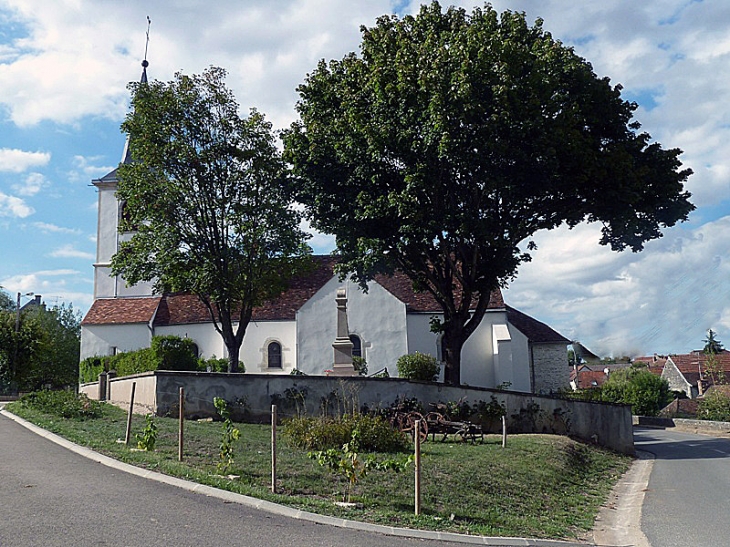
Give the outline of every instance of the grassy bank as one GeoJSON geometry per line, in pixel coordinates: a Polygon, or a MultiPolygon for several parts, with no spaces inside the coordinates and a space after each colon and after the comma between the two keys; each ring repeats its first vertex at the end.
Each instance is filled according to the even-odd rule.
{"type": "MultiPolygon", "coordinates": [[[[228,472],[239,477],[231,480],[216,475],[223,424],[191,421],[185,424],[184,462],[178,462],[177,419],[154,418],[159,431],[154,452],[136,451],[116,441],[125,437],[126,415],[121,409],[105,405],[102,417],[84,420],[64,419],[11,403],[6,409],[72,441],[123,461],[172,475],[313,512],[386,525],[494,536],[520,536],[546,538],[582,538],[591,528],[598,509],[617,479],[630,466],[630,458],[577,442],[565,437],[542,435],[511,435],[506,449],[501,448],[501,436],[486,436],[482,444],[463,444],[459,442],[427,442],[422,445],[422,516],[413,516],[413,466],[403,473],[373,471],[356,486],[354,500],[360,504],[351,510],[339,507],[332,502],[340,500],[345,487],[344,481],[308,458],[305,451],[290,446],[281,438],[278,453],[278,494],[270,493],[270,427],[238,423],[242,436],[234,442],[235,462],[228,472]]],[[[141,433],[145,426],[144,416],[134,416],[132,433],[141,433]]]]}

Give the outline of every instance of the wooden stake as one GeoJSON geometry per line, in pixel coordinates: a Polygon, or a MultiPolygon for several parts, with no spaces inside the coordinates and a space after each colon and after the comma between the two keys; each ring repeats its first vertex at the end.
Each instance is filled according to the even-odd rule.
{"type": "Polygon", "coordinates": [[[184,450],[184,387],[179,387],[179,435],[178,458],[181,463],[184,458],[183,454],[184,450]]]}
{"type": "Polygon", "coordinates": [[[420,420],[416,420],[414,430],[415,469],[415,515],[418,516],[421,512],[421,465],[420,430],[420,420]]]}
{"type": "Polygon", "coordinates": [[[129,445],[131,434],[131,427],[132,419],[134,404],[134,399],[136,386],[136,382],[132,382],[129,409],[126,429],[125,442],[126,445],[129,445]]]}
{"type": "Polygon", "coordinates": [[[506,417],[502,415],[502,448],[506,448],[507,440],[507,438],[506,417]]]}
{"type": "Polygon", "coordinates": [[[276,437],[277,419],[277,406],[272,404],[271,411],[271,492],[276,494],[276,486],[277,472],[276,468],[277,464],[277,441],[276,437]]]}

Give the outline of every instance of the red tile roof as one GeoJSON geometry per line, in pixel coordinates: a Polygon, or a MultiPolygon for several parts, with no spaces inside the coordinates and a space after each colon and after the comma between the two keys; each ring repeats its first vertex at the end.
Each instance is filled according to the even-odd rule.
{"type": "Polygon", "coordinates": [[[577,373],[577,381],[575,371],[571,372],[571,380],[576,381],[578,389],[589,389],[598,387],[605,383],[609,376],[602,371],[580,370],[577,373]]]}
{"type": "MultiPolygon", "coordinates": [[[[114,324],[148,322],[153,318],[155,326],[210,322],[210,316],[206,307],[195,295],[178,293],[155,297],[100,299],[96,300],[81,324],[114,324]]],[[[335,275],[334,269],[337,259],[331,256],[315,256],[313,270],[292,280],[288,289],[279,297],[253,310],[252,320],[258,321],[275,320],[294,320],[299,309],[335,275]]],[[[441,307],[430,293],[413,291],[411,280],[400,271],[391,276],[379,275],[374,280],[405,304],[408,312],[442,312],[441,307]]],[[[543,342],[550,338],[559,341],[566,340],[547,326],[510,308],[510,312],[522,326],[515,325],[527,335],[541,337],[543,342]]],[[[500,290],[496,289],[491,296],[488,309],[504,309],[505,305],[500,290]]]]}
{"type": "Polygon", "coordinates": [[[95,301],[82,321],[82,325],[103,324],[115,324],[148,323],[153,319],[159,303],[161,299],[160,297],[143,297],[141,298],[121,298],[99,299],[95,301]]]}

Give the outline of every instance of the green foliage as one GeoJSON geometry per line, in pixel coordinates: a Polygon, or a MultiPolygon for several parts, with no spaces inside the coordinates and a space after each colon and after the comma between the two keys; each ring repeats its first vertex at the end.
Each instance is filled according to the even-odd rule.
{"type": "Polygon", "coordinates": [[[86,383],[98,381],[98,375],[109,370],[108,365],[108,357],[93,356],[85,359],[79,364],[79,383],[86,383]]]}
{"type": "Polygon", "coordinates": [[[234,462],[234,455],[233,442],[240,438],[240,430],[233,425],[227,403],[224,398],[214,397],[213,402],[218,413],[223,420],[224,427],[221,440],[219,447],[219,461],[217,468],[219,473],[225,473],[234,462]]]}
{"type": "Polygon", "coordinates": [[[458,384],[461,348],[483,318],[492,291],[511,280],[536,246],[529,239],[538,231],[588,221],[603,224],[601,242],[615,250],[641,250],[645,242],[662,236],[660,229],[685,220],[694,207],[682,185],[692,171],[680,169],[679,149],[665,150],[631,120],[637,104],[621,99],[621,88],[594,74],[591,64],[543,30],[540,19],[531,27],[521,12],[505,12],[501,16],[487,4],[470,12],[454,7],[444,10],[434,1],[411,17],[382,16],[372,28],[363,27],[360,54],[350,53],[341,60],[321,61],[299,87],[298,120],[284,133],[285,155],[299,179],[298,196],[315,228],[336,236],[340,273],[351,272],[359,282],[399,269],[409,276],[416,290],[429,291],[442,306],[444,316],[433,326],[442,332],[449,381],[458,384]]]}
{"type": "Polygon", "coordinates": [[[99,418],[103,416],[103,403],[89,399],[84,393],[78,394],[72,391],[51,391],[43,390],[23,395],[18,401],[21,406],[65,418],[82,420],[99,418]]]}
{"type": "Polygon", "coordinates": [[[635,415],[656,416],[662,408],[671,402],[672,398],[668,383],[666,380],[641,367],[632,366],[611,373],[608,380],[600,387],[600,396],[602,401],[630,404],[635,415]]]}
{"type": "MultiPolygon", "coordinates": [[[[198,370],[204,372],[208,371],[213,372],[227,372],[228,368],[229,360],[224,358],[217,358],[214,356],[208,359],[198,359],[198,370]]],[[[245,367],[243,362],[239,360],[238,367],[238,372],[245,373],[245,367]]]]}
{"type": "Polygon", "coordinates": [[[57,389],[75,385],[78,381],[79,371],[78,367],[80,347],[80,314],[70,306],[62,305],[48,308],[44,305],[32,306],[19,312],[15,309],[0,311],[0,392],[11,391],[30,391],[45,388],[57,389]]]}
{"type": "Polygon", "coordinates": [[[198,361],[195,352],[195,343],[190,338],[183,338],[176,336],[171,335],[167,336],[153,336],[150,347],[154,355],[159,361],[158,369],[162,370],[181,371],[190,371],[197,370],[198,361]]]}
{"type": "MultiPolygon", "coordinates": [[[[199,370],[199,362],[195,355],[193,341],[189,339],[175,336],[153,336],[150,347],[132,351],[119,353],[113,356],[91,357],[84,360],[79,367],[79,375],[81,383],[97,381],[100,372],[116,371],[117,376],[124,376],[157,370],[192,371],[199,370]]],[[[228,360],[223,360],[227,368],[228,360]]],[[[216,366],[218,361],[213,359],[216,366]]]]}
{"type": "Polygon", "coordinates": [[[363,376],[367,376],[368,372],[367,361],[362,357],[356,356],[352,358],[353,362],[353,366],[358,375],[363,376]]]}
{"type": "Polygon", "coordinates": [[[157,292],[185,291],[198,296],[216,322],[229,354],[229,372],[236,372],[240,347],[254,307],[281,294],[291,278],[309,265],[310,248],[304,243],[308,236],[300,229],[300,213],[293,207],[292,184],[276,144],[271,124],[259,112],[252,110],[247,118],[240,117],[238,104],[225,83],[226,71],[213,67],[198,75],[176,74],[174,80],[167,83],[157,81],[131,84],[132,106],[121,128],[129,136],[129,150],[134,161],[120,166],[117,195],[125,205],[125,214],[119,230],[134,232],[131,238],[123,242],[112,260],[112,270],[132,284],[142,281],[152,282],[157,292]]]}
{"type": "Polygon", "coordinates": [[[698,404],[697,419],[719,421],[726,422],[730,422],[730,398],[724,393],[718,390],[713,390],[698,400],[698,404]]]}
{"type": "Polygon", "coordinates": [[[344,476],[347,482],[347,487],[342,499],[350,503],[353,490],[358,482],[367,475],[370,470],[391,470],[397,472],[404,471],[413,460],[412,454],[405,458],[378,459],[372,455],[361,457],[359,452],[362,448],[359,428],[354,428],[349,441],[343,444],[341,450],[331,449],[323,451],[309,452],[308,457],[316,460],[320,465],[344,476]]]}
{"type": "Polygon", "coordinates": [[[296,368],[295,368],[291,370],[290,375],[295,376],[306,376],[306,373],[305,373],[300,370],[296,368]]]}
{"type": "Polygon", "coordinates": [[[354,431],[358,430],[358,441],[362,449],[368,451],[391,453],[408,451],[410,447],[410,441],[404,433],[395,429],[390,423],[381,417],[364,414],[347,414],[337,418],[327,417],[299,417],[286,421],[283,428],[283,433],[292,445],[307,450],[320,450],[335,449],[340,447],[351,439],[354,431]]]}
{"type": "Polygon", "coordinates": [[[146,425],[142,433],[134,435],[137,441],[137,448],[147,451],[153,451],[157,440],[158,429],[155,423],[153,414],[147,414],[145,417],[146,425]]]}
{"type": "Polygon", "coordinates": [[[417,352],[401,356],[396,363],[399,377],[412,380],[432,382],[437,380],[440,372],[440,367],[435,357],[417,352]]]}
{"type": "Polygon", "coordinates": [[[711,328],[708,331],[707,337],[704,341],[705,345],[703,351],[704,353],[709,354],[717,354],[722,352],[724,348],[722,343],[716,338],[716,334],[711,328]]]}

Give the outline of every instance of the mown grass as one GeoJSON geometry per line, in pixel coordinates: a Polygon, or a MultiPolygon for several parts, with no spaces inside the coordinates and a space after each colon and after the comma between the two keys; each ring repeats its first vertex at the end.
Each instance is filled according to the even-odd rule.
{"type": "MultiPolygon", "coordinates": [[[[116,440],[125,438],[126,412],[106,404],[101,418],[81,420],[59,418],[12,403],[6,409],[74,442],[128,463],[247,495],[318,513],[385,525],[492,536],[581,539],[591,530],[595,515],[616,481],[630,464],[630,458],[574,441],[566,437],[543,435],[517,435],[509,437],[507,448],[502,449],[500,436],[486,436],[482,444],[465,444],[458,442],[427,442],[422,445],[422,515],[413,515],[414,479],[412,465],[406,473],[372,472],[356,486],[354,500],[360,503],[355,509],[345,509],[334,504],[346,489],[344,481],[308,458],[305,451],[290,446],[281,438],[279,443],[277,495],[270,492],[270,426],[237,423],[242,436],[235,444],[235,462],[228,472],[239,477],[230,480],[217,475],[218,451],[223,427],[221,423],[189,421],[185,423],[184,463],[178,462],[177,419],[157,418],[158,436],[155,452],[135,451],[116,440]]],[[[144,416],[133,416],[132,433],[141,433],[145,425],[144,416]]]]}

